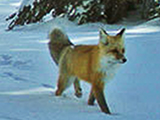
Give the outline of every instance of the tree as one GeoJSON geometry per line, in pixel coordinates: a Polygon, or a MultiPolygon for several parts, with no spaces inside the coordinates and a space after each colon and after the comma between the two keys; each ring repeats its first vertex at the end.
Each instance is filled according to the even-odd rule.
{"type": "Polygon", "coordinates": [[[156,4],[155,0],[142,0],[142,5],[141,10],[142,8],[142,14],[141,14],[143,19],[148,19],[150,16],[151,10],[153,10],[155,8],[156,4]]]}
{"type": "Polygon", "coordinates": [[[69,20],[74,21],[76,21],[78,25],[90,22],[103,22],[111,24],[118,22],[122,19],[122,18],[127,16],[129,11],[132,10],[137,10],[137,5],[139,4],[141,5],[140,9],[141,7],[142,15],[141,13],[142,18],[148,18],[150,9],[153,8],[154,4],[154,0],[59,0],[57,3],[57,0],[35,0],[34,2],[21,8],[21,10],[9,16],[6,20],[12,20],[8,26],[8,30],[10,30],[14,28],[14,27],[18,25],[23,25],[38,22],[43,21],[43,19],[47,14],[51,13],[53,17],[54,18],[58,16],[64,17],[65,15],[69,20]]]}

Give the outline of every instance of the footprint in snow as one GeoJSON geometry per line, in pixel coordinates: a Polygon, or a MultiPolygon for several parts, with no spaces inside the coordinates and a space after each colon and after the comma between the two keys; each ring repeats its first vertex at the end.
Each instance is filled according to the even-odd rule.
{"type": "Polygon", "coordinates": [[[31,60],[23,61],[18,60],[18,61],[13,62],[13,67],[14,67],[21,70],[26,70],[31,68],[32,66],[32,61],[31,60]]]}
{"type": "Polygon", "coordinates": [[[12,63],[12,56],[8,55],[0,55],[0,65],[11,65],[12,63]]]}
{"type": "Polygon", "coordinates": [[[8,65],[15,68],[22,70],[27,70],[31,69],[33,65],[31,64],[33,64],[32,61],[33,60],[19,60],[15,59],[17,60],[13,59],[13,57],[12,56],[5,54],[1,55],[0,56],[0,66],[7,66],[8,65]]]}

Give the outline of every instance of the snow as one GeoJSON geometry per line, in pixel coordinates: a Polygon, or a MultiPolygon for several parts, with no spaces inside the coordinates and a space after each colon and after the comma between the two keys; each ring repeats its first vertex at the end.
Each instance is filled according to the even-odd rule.
{"type": "Polygon", "coordinates": [[[20,3],[19,7],[19,11],[22,11],[24,6],[28,6],[31,5],[32,7],[32,5],[35,0],[22,0],[18,3],[20,3]]]}
{"type": "Polygon", "coordinates": [[[160,50],[160,20],[158,19],[137,25],[107,25],[100,23],[89,24],[78,26],[64,19],[58,19],[47,21],[43,23],[38,23],[16,28],[10,32],[5,31],[8,24],[5,20],[6,17],[15,10],[15,6],[12,5],[21,1],[18,0],[1,0],[0,3],[0,120],[60,120],[68,119],[84,120],[86,119],[99,120],[159,120],[160,118],[160,79],[160,62],[159,64],[160,56],[159,52],[160,50]],[[121,66],[121,67],[114,79],[108,83],[105,90],[106,98],[112,113],[112,115],[107,115],[101,112],[97,104],[94,106],[88,106],[87,102],[90,86],[82,81],[83,97],[79,99],[74,96],[73,87],[69,89],[60,97],[56,97],[54,94],[58,76],[58,68],[52,60],[49,53],[47,44],[49,31],[55,26],[59,26],[66,31],[66,32],[75,44],[96,44],[98,41],[98,29],[102,27],[107,30],[109,34],[114,35],[122,26],[127,28],[125,38],[127,63],[121,66]]]}

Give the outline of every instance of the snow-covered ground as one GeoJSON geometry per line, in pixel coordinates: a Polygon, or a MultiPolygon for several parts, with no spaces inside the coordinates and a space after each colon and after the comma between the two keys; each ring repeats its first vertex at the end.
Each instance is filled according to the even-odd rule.
{"type": "Polygon", "coordinates": [[[158,19],[139,25],[106,25],[99,23],[90,24],[78,26],[63,19],[52,20],[44,23],[39,23],[17,28],[12,31],[7,32],[6,29],[8,24],[5,20],[6,17],[14,11],[16,11],[17,5],[20,5],[18,0],[0,0],[0,120],[74,120],[72,119],[81,120],[85,120],[89,119],[96,120],[159,120],[160,118],[160,50],[160,20],[158,19]],[[87,106],[87,100],[90,87],[88,84],[82,82],[83,93],[83,97],[79,99],[74,96],[73,87],[67,90],[62,97],[55,97],[54,93],[56,85],[56,81],[58,76],[58,68],[52,60],[49,53],[47,45],[49,32],[54,26],[61,26],[66,32],[75,44],[96,44],[98,41],[98,30],[101,26],[111,34],[115,34],[118,29],[122,27],[127,27],[126,36],[126,55],[128,59],[127,63],[123,65],[113,80],[107,84],[105,91],[106,97],[112,113],[114,115],[107,115],[101,112],[97,104],[94,106],[87,106]]]}

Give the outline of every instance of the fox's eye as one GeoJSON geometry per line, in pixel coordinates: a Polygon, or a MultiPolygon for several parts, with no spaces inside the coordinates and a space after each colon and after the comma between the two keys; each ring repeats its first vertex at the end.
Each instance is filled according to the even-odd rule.
{"type": "Polygon", "coordinates": [[[110,42],[105,42],[104,45],[108,45],[109,43],[110,42]]]}
{"type": "Polygon", "coordinates": [[[117,55],[118,51],[117,49],[115,49],[111,50],[112,53],[116,53],[117,55]]]}

